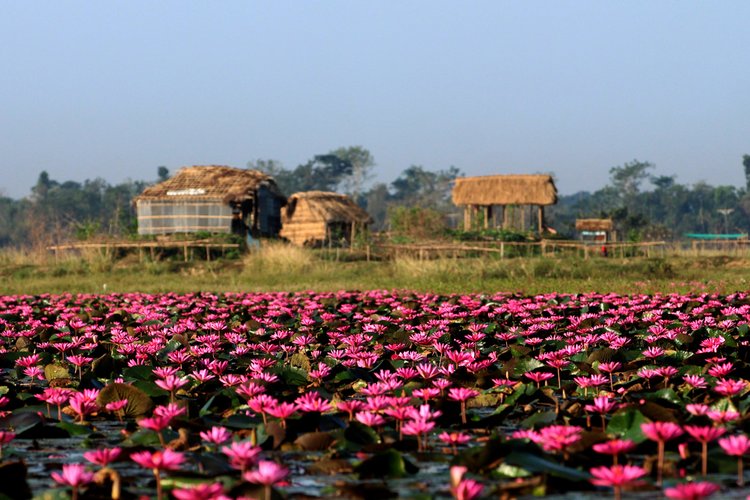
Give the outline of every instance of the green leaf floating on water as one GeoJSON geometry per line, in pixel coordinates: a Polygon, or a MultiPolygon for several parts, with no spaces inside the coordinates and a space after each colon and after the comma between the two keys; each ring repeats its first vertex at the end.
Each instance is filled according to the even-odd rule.
{"type": "Polygon", "coordinates": [[[58,364],[49,364],[44,367],[44,372],[46,380],[50,381],[58,379],[67,379],[71,377],[71,376],[67,367],[58,364]]]}
{"type": "Polygon", "coordinates": [[[639,411],[633,408],[629,408],[625,410],[615,413],[610,420],[606,428],[607,433],[616,435],[623,439],[630,439],[636,443],[640,443],[646,440],[641,430],[641,424],[648,422],[645,416],[639,411]]]}
{"type": "Polygon", "coordinates": [[[360,479],[379,478],[399,478],[404,477],[409,474],[415,474],[419,470],[417,466],[408,461],[401,453],[394,449],[390,449],[386,451],[369,458],[358,465],[355,470],[360,479]]]}
{"type": "Polygon", "coordinates": [[[106,386],[102,389],[97,397],[97,403],[100,407],[105,408],[106,404],[125,399],[129,401],[122,411],[124,416],[130,418],[135,418],[143,416],[149,413],[154,405],[150,397],[144,392],[133,385],[121,383],[113,383],[106,386]]]}
{"type": "Polygon", "coordinates": [[[530,472],[545,473],[558,477],[573,481],[587,481],[591,478],[588,474],[580,470],[568,467],[539,455],[525,452],[511,452],[505,459],[506,464],[522,468],[530,472]]]}

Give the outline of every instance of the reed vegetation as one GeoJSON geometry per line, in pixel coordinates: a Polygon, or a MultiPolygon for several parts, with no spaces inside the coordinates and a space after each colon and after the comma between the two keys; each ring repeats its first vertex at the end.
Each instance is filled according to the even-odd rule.
{"type": "Polygon", "coordinates": [[[0,251],[0,293],[11,294],[130,292],[261,291],[404,289],[442,293],[486,292],[492,293],[500,291],[527,294],[554,292],[582,293],[587,292],[642,293],[729,292],[749,289],[750,259],[729,256],[699,257],[635,258],[631,259],[562,257],[494,258],[448,258],[428,260],[406,257],[377,261],[336,261],[309,250],[279,243],[266,245],[238,259],[184,262],[180,259],[140,261],[135,255],[122,258],[96,252],[64,256],[8,250],[0,251]]]}

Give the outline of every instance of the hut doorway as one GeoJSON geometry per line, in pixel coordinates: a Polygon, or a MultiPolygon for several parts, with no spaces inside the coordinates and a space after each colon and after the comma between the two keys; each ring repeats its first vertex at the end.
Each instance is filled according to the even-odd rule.
{"type": "Polygon", "coordinates": [[[352,223],[341,221],[328,222],[326,231],[328,246],[345,246],[351,244],[352,223]]]}

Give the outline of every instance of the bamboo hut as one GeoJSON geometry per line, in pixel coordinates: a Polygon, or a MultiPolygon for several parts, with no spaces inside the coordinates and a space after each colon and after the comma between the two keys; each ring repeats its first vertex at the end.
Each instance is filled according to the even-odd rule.
{"type": "Polygon", "coordinates": [[[614,231],[614,225],[612,219],[598,219],[592,218],[590,219],[576,219],[575,227],[581,240],[588,241],[602,242],[603,243],[616,241],[616,234],[614,231]]]}
{"type": "Polygon", "coordinates": [[[273,178],[259,171],[212,165],[208,166],[193,166],[180,169],[176,175],[158,184],[148,187],[134,201],[137,209],[138,233],[144,235],[205,232],[218,233],[234,233],[244,236],[277,236],[281,226],[281,208],[286,203],[273,178]]]}
{"type": "Polygon", "coordinates": [[[282,229],[280,235],[296,245],[315,246],[338,244],[351,244],[357,234],[366,231],[368,226],[372,221],[371,217],[348,196],[331,192],[311,191],[295,193],[289,197],[287,205],[282,213],[282,229]]]}
{"type": "Polygon", "coordinates": [[[496,228],[524,230],[536,228],[540,234],[544,229],[544,207],[557,203],[557,191],[551,175],[494,175],[486,176],[457,178],[452,193],[452,198],[455,205],[464,207],[464,230],[496,228]]]}

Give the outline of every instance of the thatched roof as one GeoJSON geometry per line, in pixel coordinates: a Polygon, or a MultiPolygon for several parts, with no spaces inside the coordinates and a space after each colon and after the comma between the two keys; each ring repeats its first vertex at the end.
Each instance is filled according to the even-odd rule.
{"type": "Polygon", "coordinates": [[[179,170],[176,175],[158,184],[148,187],[135,199],[162,199],[166,200],[187,199],[221,200],[225,203],[238,202],[255,197],[255,192],[264,185],[272,192],[283,198],[272,177],[260,171],[235,168],[231,167],[210,165],[212,166],[195,166],[185,167],[179,170]]]}
{"type": "Polygon", "coordinates": [[[372,222],[370,215],[353,201],[349,196],[333,192],[315,191],[294,193],[288,198],[286,208],[282,213],[282,225],[297,221],[302,218],[306,220],[313,219],[326,222],[355,222],[363,224],[367,224],[372,222]]]}
{"type": "Polygon", "coordinates": [[[575,227],[577,231],[612,231],[614,227],[612,219],[576,219],[575,227]]]}
{"type": "Polygon", "coordinates": [[[551,205],[557,203],[557,191],[551,175],[493,175],[491,176],[465,177],[456,179],[452,194],[453,203],[457,205],[478,205],[482,206],[497,205],[551,205]]]}

